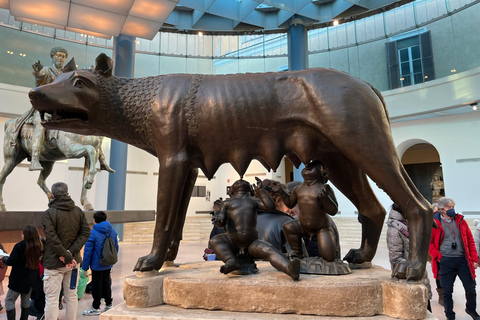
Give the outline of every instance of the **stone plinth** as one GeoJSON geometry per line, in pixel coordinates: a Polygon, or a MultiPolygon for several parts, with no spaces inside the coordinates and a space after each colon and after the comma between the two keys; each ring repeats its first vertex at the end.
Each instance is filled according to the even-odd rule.
{"type": "MultiPolygon", "coordinates": [[[[290,314],[277,314],[255,313],[229,312],[227,311],[213,311],[198,309],[186,309],[165,305],[147,308],[128,308],[125,303],[121,303],[110,310],[100,315],[99,320],[233,320],[231,319],[240,320],[319,320],[318,316],[290,314]]],[[[378,315],[373,317],[349,317],[348,320],[398,320],[398,319],[382,315],[378,315]]],[[[322,317],[321,320],[343,320],[346,318],[334,317],[322,317]]],[[[439,320],[429,312],[425,320],[439,320]]]]}
{"type": "Polygon", "coordinates": [[[129,277],[125,280],[124,297],[128,306],[139,306],[144,305],[153,306],[152,302],[162,300],[166,304],[186,309],[199,309],[278,314],[303,314],[338,317],[368,317],[376,315],[383,315],[405,319],[424,319],[427,315],[427,288],[422,284],[390,280],[390,271],[376,266],[369,269],[352,270],[351,274],[339,276],[313,275],[302,274],[299,281],[294,281],[285,274],[276,270],[266,262],[256,262],[260,273],[249,275],[240,275],[233,273],[226,275],[220,273],[219,268],[223,263],[219,261],[211,261],[184,265],[162,269],[159,275],[148,278],[129,277]],[[163,295],[159,292],[163,284],[163,295]],[[149,302],[143,303],[144,298],[149,302]]]}

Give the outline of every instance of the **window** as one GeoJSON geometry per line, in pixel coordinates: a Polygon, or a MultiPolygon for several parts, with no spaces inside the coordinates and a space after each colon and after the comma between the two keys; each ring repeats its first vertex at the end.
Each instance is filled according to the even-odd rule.
{"type": "Polygon", "coordinates": [[[192,193],[192,197],[206,197],[206,186],[195,186],[192,193]]]}
{"type": "Polygon", "coordinates": [[[434,71],[430,31],[386,43],[387,59],[387,66],[389,82],[389,89],[393,89],[421,83],[435,78],[434,71]]]}

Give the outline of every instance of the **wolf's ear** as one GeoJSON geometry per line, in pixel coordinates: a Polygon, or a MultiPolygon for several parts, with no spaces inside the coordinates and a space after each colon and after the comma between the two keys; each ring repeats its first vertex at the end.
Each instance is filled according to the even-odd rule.
{"type": "Polygon", "coordinates": [[[62,70],[63,73],[74,71],[76,71],[77,70],[76,65],[74,58],[72,58],[64,67],[62,70]]]}
{"type": "Polygon", "coordinates": [[[113,66],[113,60],[105,54],[101,53],[96,59],[96,63],[95,70],[104,76],[108,78],[108,77],[112,76],[113,66]]]}

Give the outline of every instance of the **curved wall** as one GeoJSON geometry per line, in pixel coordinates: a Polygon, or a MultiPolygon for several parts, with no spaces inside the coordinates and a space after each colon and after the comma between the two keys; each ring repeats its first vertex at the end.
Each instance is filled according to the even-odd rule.
{"type": "MultiPolygon", "coordinates": [[[[366,42],[358,45],[310,54],[310,67],[324,66],[344,70],[371,82],[383,91],[392,118],[399,118],[468,104],[473,101],[480,100],[478,85],[480,81],[480,40],[474,24],[479,13],[480,5],[476,3],[468,8],[424,26],[431,31],[437,79],[426,83],[394,90],[386,90],[385,39],[366,42]],[[454,75],[450,71],[453,67],[457,70],[454,75]]],[[[406,145],[418,140],[429,141],[438,151],[442,161],[444,178],[448,196],[455,198],[459,211],[480,213],[480,209],[476,201],[476,186],[480,178],[480,145],[475,138],[479,135],[480,121],[480,111],[461,115],[441,116],[429,119],[392,123],[393,138],[400,154],[406,145]]],[[[30,64],[39,59],[45,64],[50,64],[49,49],[54,46],[65,46],[81,67],[89,67],[98,53],[105,52],[111,56],[111,49],[36,35],[0,26],[0,47],[28,52],[26,57],[6,60],[6,52],[0,53],[0,113],[5,115],[20,115],[30,107],[27,93],[33,82],[30,64]]],[[[285,55],[228,59],[226,51],[220,51],[225,59],[149,54],[136,52],[136,77],[177,72],[214,74],[219,73],[258,72],[275,71],[287,64],[288,59],[285,55]]],[[[155,209],[158,164],[155,158],[136,148],[129,146],[128,161],[126,209],[155,209]]],[[[47,200],[40,188],[34,184],[39,174],[22,167],[16,169],[8,179],[3,193],[8,210],[42,210],[46,208],[47,200]]],[[[222,165],[212,182],[200,176],[196,184],[204,187],[212,193],[209,202],[204,197],[192,198],[188,215],[210,210],[212,202],[219,197],[226,197],[226,187],[239,178],[230,165],[222,165]]],[[[73,198],[78,203],[80,193],[82,160],[71,160],[56,164],[48,181],[49,185],[57,181],[65,181],[69,184],[73,198]]],[[[100,172],[88,197],[97,209],[105,209],[108,180],[108,174],[100,172]]],[[[245,178],[253,182],[255,175],[265,178],[284,179],[284,172],[268,173],[257,162],[253,162],[245,178]]],[[[342,216],[353,216],[356,208],[337,191],[342,216]]],[[[371,184],[381,201],[387,208],[391,203],[390,198],[371,184]]],[[[104,141],[104,149],[108,161],[109,149],[109,139],[104,141]]],[[[2,117],[0,126],[9,118],[2,117]]],[[[0,139],[4,136],[1,130],[0,139]]]]}

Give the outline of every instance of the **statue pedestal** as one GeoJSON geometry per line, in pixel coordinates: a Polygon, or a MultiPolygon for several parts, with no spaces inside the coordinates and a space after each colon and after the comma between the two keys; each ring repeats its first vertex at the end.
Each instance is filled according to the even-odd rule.
{"type": "Polygon", "coordinates": [[[422,284],[390,280],[390,271],[376,266],[369,269],[352,270],[351,274],[339,276],[313,275],[302,274],[299,281],[294,281],[285,274],[276,270],[264,261],[256,262],[260,273],[249,275],[240,275],[233,273],[226,275],[220,273],[219,269],[223,262],[214,261],[180,265],[182,266],[164,268],[159,274],[152,277],[141,277],[133,276],[125,278],[124,293],[125,303],[133,312],[128,312],[124,304],[101,315],[100,319],[171,319],[164,315],[172,306],[189,316],[180,319],[243,319],[241,315],[246,315],[248,319],[254,319],[253,314],[261,313],[258,319],[282,319],[279,314],[286,314],[285,319],[307,319],[311,316],[299,316],[299,314],[335,317],[371,317],[377,315],[406,319],[427,319],[427,288],[422,284]],[[222,310],[228,313],[230,317],[218,317],[223,313],[192,309],[222,310]],[[147,306],[151,307],[162,300],[165,305],[141,309],[147,306]],[[210,314],[211,317],[195,318],[199,314],[210,314]],[[150,313],[149,317],[141,318],[140,314],[150,313]],[[124,311],[117,313],[120,308],[124,311]],[[126,317],[128,313],[133,317],[126,317]]]}

